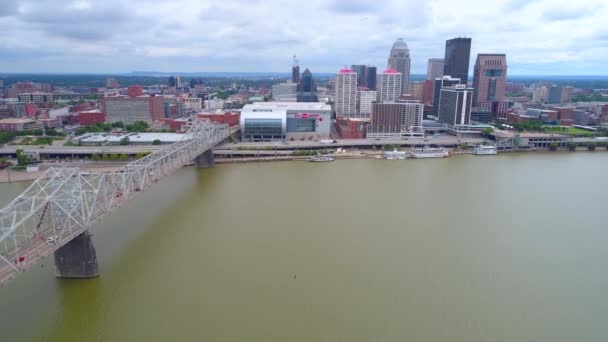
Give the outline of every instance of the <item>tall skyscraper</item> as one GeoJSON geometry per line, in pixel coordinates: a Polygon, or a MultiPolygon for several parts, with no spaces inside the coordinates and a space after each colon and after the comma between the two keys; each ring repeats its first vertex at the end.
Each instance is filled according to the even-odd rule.
{"type": "Polygon", "coordinates": [[[292,83],[299,84],[300,78],[300,74],[299,63],[297,58],[298,57],[294,55],[293,58],[294,61],[292,62],[294,63],[292,67],[292,83]]]}
{"type": "Polygon", "coordinates": [[[453,78],[449,76],[443,76],[443,77],[435,79],[434,86],[433,84],[434,94],[432,99],[433,107],[433,115],[438,116],[439,112],[439,109],[441,90],[444,87],[449,87],[460,84],[460,79],[456,78],[453,78]]]}
{"type": "Polygon", "coordinates": [[[446,41],[444,64],[444,76],[450,76],[460,79],[462,84],[467,84],[468,80],[469,65],[471,45],[471,38],[455,38],[446,41]]]}
{"type": "Polygon", "coordinates": [[[394,101],[403,93],[401,92],[402,86],[402,73],[392,69],[388,69],[383,72],[377,75],[377,98],[380,103],[387,101],[394,101]]]}
{"type": "Polygon", "coordinates": [[[388,61],[388,67],[401,73],[401,89],[399,95],[403,94],[408,93],[409,89],[410,79],[410,52],[408,47],[405,41],[401,37],[393,44],[388,61]]]}
{"type": "Polygon", "coordinates": [[[175,83],[176,88],[182,88],[183,84],[182,86],[182,77],[178,75],[178,76],[175,77],[175,83]]]}
{"type": "Polygon", "coordinates": [[[367,86],[366,69],[366,65],[353,65],[352,64],[351,69],[357,73],[358,86],[368,87],[367,86]]]}
{"type": "Polygon", "coordinates": [[[377,76],[377,68],[374,66],[366,66],[366,86],[367,86],[369,90],[376,90],[377,84],[376,86],[377,76]]]}
{"type": "Polygon", "coordinates": [[[473,106],[483,108],[492,111],[497,119],[506,119],[507,113],[508,105],[505,101],[505,93],[507,70],[506,54],[478,54],[474,68],[474,77],[473,81],[474,95],[473,106]]]}
{"type": "Polygon", "coordinates": [[[567,103],[572,101],[573,91],[574,91],[574,87],[570,86],[566,86],[562,88],[561,98],[561,102],[563,103],[567,103]]]}
{"type": "Polygon", "coordinates": [[[300,82],[299,90],[297,98],[297,102],[318,102],[317,92],[317,88],[311,73],[307,67],[302,74],[300,82]]]}
{"type": "Polygon", "coordinates": [[[538,87],[533,90],[533,100],[531,100],[535,103],[546,103],[548,99],[549,95],[549,91],[548,87],[543,85],[538,87]]]}
{"type": "Polygon", "coordinates": [[[475,91],[474,102],[474,106],[480,106],[485,102],[489,102],[504,101],[505,97],[505,90],[507,70],[506,54],[478,54],[474,68],[474,72],[473,87],[475,91]]]}
{"type": "Polygon", "coordinates": [[[168,80],[168,86],[171,87],[176,87],[176,80],[174,76],[170,76],[168,80]]]}
{"type": "Polygon", "coordinates": [[[447,125],[448,129],[455,131],[458,131],[458,126],[463,125],[470,125],[470,115],[472,106],[473,88],[469,88],[463,84],[441,88],[440,102],[439,107],[439,122],[447,125]]]}
{"type": "Polygon", "coordinates": [[[428,58],[427,73],[427,80],[434,80],[443,76],[444,74],[444,59],[438,58],[430,58],[429,60],[428,58]]]}
{"type": "Polygon", "coordinates": [[[562,93],[562,86],[553,85],[549,88],[548,93],[548,98],[547,103],[552,104],[557,104],[561,103],[562,93]]]}
{"type": "Polygon", "coordinates": [[[356,104],[357,96],[357,75],[353,70],[344,68],[337,73],[336,80],[335,103],[335,111],[337,115],[352,116],[356,115],[357,102],[356,104]]]}

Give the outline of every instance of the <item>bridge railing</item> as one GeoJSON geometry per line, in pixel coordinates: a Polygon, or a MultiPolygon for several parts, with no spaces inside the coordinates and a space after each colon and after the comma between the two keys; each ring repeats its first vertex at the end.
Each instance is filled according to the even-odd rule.
{"type": "Polygon", "coordinates": [[[182,141],[169,145],[162,149],[130,163],[116,171],[108,173],[99,173],[82,171],[77,168],[50,168],[24,191],[0,211],[0,284],[4,283],[58,249],[89,228],[107,214],[140,192],[144,191],[161,178],[189,163],[196,157],[228,137],[229,129],[227,125],[217,125],[202,119],[191,119],[188,123],[186,138],[182,141]]]}

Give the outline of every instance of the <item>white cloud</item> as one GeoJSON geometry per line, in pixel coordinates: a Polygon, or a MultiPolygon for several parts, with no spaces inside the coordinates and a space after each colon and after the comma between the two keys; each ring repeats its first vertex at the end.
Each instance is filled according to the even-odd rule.
{"type": "Polygon", "coordinates": [[[15,72],[69,71],[74,72],[126,72],[134,70],[183,71],[288,71],[292,54],[298,54],[303,67],[309,67],[312,72],[333,72],[343,65],[363,63],[385,67],[388,52],[395,38],[404,37],[411,49],[413,73],[425,73],[427,58],[442,57],[445,40],[458,36],[473,37],[472,60],[478,52],[507,52],[510,74],[558,74],[571,73],[608,74],[608,66],[601,62],[608,57],[608,51],[602,47],[608,36],[604,27],[608,11],[605,0],[530,0],[495,0],[490,7],[485,0],[432,0],[389,0],[385,1],[345,0],[229,0],[225,1],[197,0],[106,0],[102,1],[84,0],[2,0],[0,4],[0,30],[4,33],[0,45],[0,71],[15,72]]]}

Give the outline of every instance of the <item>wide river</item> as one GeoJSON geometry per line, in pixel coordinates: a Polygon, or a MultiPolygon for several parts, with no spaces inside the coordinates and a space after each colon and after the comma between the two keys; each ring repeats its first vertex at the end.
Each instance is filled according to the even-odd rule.
{"type": "MultiPolygon", "coordinates": [[[[184,168],[109,216],[93,228],[102,277],[92,280],[61,280],[54,277],[52,257],[0,289],[0,341],[113,341],[305,341],[416,341],[509,342],[608,341],[608,155],[607,151],[567,153],[531,153],[482,157],[460,156],[439,160],[343,160],[332,163],[285,162],[219,165],[211,169],[184,168]]],[[[28,184],[0,184],[0,206],[5,204],[28,184]]]]}

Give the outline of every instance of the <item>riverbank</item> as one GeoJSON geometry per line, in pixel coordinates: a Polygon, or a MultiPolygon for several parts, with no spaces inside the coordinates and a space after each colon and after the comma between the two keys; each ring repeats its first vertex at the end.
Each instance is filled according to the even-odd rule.
{"type": "MultiPolygon", "coordinates": [[[[226,163],[226,164],[237,163],[266,162],[279,161],[294,161],[298,160],[303,161],[308,161],[311,156],[302,156],[280,155],[258,155],[243,157],[216,157],[215,162],[219,164],[226,163]]],[[[349,151],[330,154],[336,159],[383,159],[383,151],[375,150],[355,150],[353,151],[349,151]]],[[[545,153],[549,152],[554,153],[592,152],[596,152],[600,153],[606,151],[605,149],[597,149],[593,151],[588,150],[586,147],[577,147],[575,150],[561,149],[554,151],[538,148],[530,149],[510,150],[500,151],[498,155],[504,154],[521,153],[536,153],[540,152],[545,153]]],[[[456,149],[450,151],[450,156],[465,155],[472,155],[474,150],[460,150],[456,149]]]]}
{"type": "Polygon", "coordinates": [[[37,179],[42,176],[47,169],[51,167],[76,167],[86,171],[106,173],[116,171],[128,163],[124,162],[72,162],[74,163],[66,162],[60,163],[43,163],[39,164],[39,171],[35,172],[27,172],[24,170],[20,170],[8,169],[0,170],[0,183],[6,183],[28,181],[32,181],[37,179]]]}

